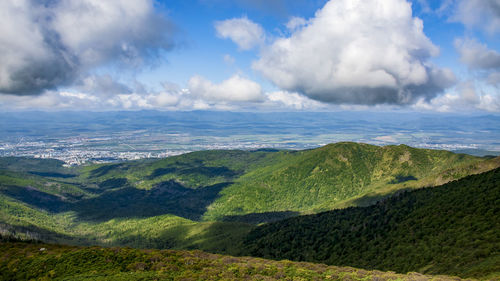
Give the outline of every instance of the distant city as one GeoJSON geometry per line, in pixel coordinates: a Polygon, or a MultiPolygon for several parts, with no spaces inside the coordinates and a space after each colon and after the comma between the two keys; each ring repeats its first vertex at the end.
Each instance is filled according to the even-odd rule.
{"type": "Polygon", "coordinates": [[[216,138],[213,143],[202,143],[206,141],[197,141],[198,137],[194,138],[186,136],[176,135],[164,135],[164,143],[158,143],[150,145],[152,141],[158,141],[158,139],[151,138],[148,134],[140,134],[134,135],[138,132],[129,132],[131,136],[116,136],[116,138],[102,137],[83,137],[53,140],[41,139],[33,139],[21,138],[18,142],[6,143],[0,144],[0,156],[9,156],[43,158],[48,158],[61,160],[65,162],[67,166],[81,165],[87,163],[104,163],[128,160],[136,160],[146,158],[162,158],[181,154],[199,150],[232,149],[253,150],[267,148],[294,149],[304,148],[308,146],[263,143],[233,141],[225,142],[217,142],[216,138]]]}
{"type": "Polygon", "coordinates": [[[215,112],[173,112],[142,111],[138,112],[113,112],[91,113],[82,112],[50,113],[45,112],[19,113],[0,113],[0,128],[3,133],[0,137],[0,156],[16,156],[59,159],[63,161],[69,166],[91,163],[102,163],[149,158],[162,158],[198,150],[229,149],[253,150],[266,148],[273,149],[307,149],[341,141],[353,141],[380,145],[403,144],[420,148],[441,149],[479,155],[500,155],[500,133],[498,129],[500,116],[478,116],[424,115],[398,114],[398,118],[393,118],[391,113],[365,113],[361,114],[341,112],[333,113],[241,113],[215,112]],[[65,118],[60,118],[60,114],[65,114],[65,118]]]}

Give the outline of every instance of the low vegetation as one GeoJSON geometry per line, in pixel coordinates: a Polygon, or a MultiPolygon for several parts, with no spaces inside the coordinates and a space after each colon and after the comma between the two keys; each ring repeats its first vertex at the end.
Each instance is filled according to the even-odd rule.
{"type": "Polygon", "coordinates": [[[58,245],[0,242],[0,280],[160,280],[437,280],[460,280],[459,278],[443,276],[428,276],[416,273],[411,273],[404,275],[391,272],[369,271],[348,267],[337,267],[320,264],[265,260],[258,258],[225,256],[196,251],[150,250],[140,250],[129,248],[73,247],[58,245]]]}

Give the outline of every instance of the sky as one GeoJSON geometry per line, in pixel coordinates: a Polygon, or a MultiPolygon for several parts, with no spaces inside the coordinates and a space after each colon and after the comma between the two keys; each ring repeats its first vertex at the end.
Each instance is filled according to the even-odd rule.
{"type": "Polygon", "coordinates": [[[465,112],[500,113],[500,0],[233,0],[110,0],[0,0],[0,109],[4,111],[45,110],[91,110],[95,111],[152,109],[167,110],[273,111],[364,111],[465,112]]]}

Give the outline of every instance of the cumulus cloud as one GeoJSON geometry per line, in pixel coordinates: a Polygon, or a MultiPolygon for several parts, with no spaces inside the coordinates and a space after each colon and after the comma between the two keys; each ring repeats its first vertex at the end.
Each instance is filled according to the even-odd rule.
{"type": "Polygon", "coordinates": [[[490,33],[495,33],[500,31],[500,1],[496,0],[459,0],[454,13],[451,19],[462,23],[469,28],[479,28],[485,30],[490,33]]]}
{"type": "Polygon", "coordinates": [[[457,39],[455,42],[455,46],[460,56],[460,60],[472,70],[472,74],[482,83],[486,83],[495,86],[500,86],[500,53],[495,50],[490,49],[484,44],[482,44],[472,39],[457,39]]]}
{"type": "Polygon", "coordinates": [[[84,108],[89,109],[96,109],[96,106],[102,106],[100,98],[89,94],[60,91],[61,92],[53,91],[46,91],[45,93],[37,96],[15,95],[4,95],[0,96],[0,108],[7,110],[22,110],[31,109],[54,110],[72,110],[84,108]]]}
{"type": "Polygon", "coordinates": [[[271,99],[263,92],[259,84],[237,74],[219,83],[214,83],[200,76],[195,76],[190,79],[187,88],[182,88],[177,84],[165,82],[161,89],[147,89],[137,81],[136,86],[120,90],[121,84],[108,79],[108,76],[93,76],[87,79],[84,85],[67,91],[55,91],[49,90],[40,95],[33,96],[11,95],[0,95],[0,108],[11,110],[36,109],[51,110],[78,110],[82,108],[89,110],[155,109],[164,110],[227,110],[254,109],[262,107],[286,107],[294,109],[304,107],[311,103],[317,103],[296,95],[291,95],[292,99],[298,99],[304,105],[299,105],[299,101],[288,100],[286,95],[279,97],[273,94],[271,99]],[[105,95],[99,90],[107,87],[117,90],[113,94],[105,95]]]}
{"type": "Polygon", "coordinates": [[[413,107],[419,110],[424,110],[445,112],[458,111],[470,111],[483,110],[493,112],[500,112],[500,96],[493,91],[488,92],[483,89],[481,85],[477,85],[477,81],[467,81],[460,84],[455,91],[441,95],[429,101],[419,100],[413,107]]]}
{"type": "Polygon", "coordinates": [[[480,69],[500,69],[500,53],[494,50],[489,49],[486,45],[477,42],[477,41],[469,39],[460,39],[455,41],[455,45],[460,55],[460,60],[465,64],[471,68],[480,69]]]}
{"type": "Polygon", "coordinates": [[[294,32],[307,24],[307,22],[304,18],[300,17],[291,17],[287,23],[286,24],[287,29],[292,32],[294,32]]]}
{"type": "Polygon", "coordinates": [[[133,66],[139,66],[162,50],[166,50],[172,47],[171,35],[172,25],[162,16],[155,12],[153,0],[102,1],[98,0],[44,0],[40,1],[30,0],[0,1],[0,15],[3,21],[0,30],[0,93],[19,95],[38,94],[48,89],[52,89],[70,84],[90,70],[108,63],[117,62],[133,66]]]}
{"type": "Polygon", "coordinates": [[[432,98],[454,83],[455,77],[451,71],[437,68],[428,63],[429,58],[438,54],[439,50],[424,34],[422,21],[412,16],[411,4],[403,0],[337,0],[330,1],[300,28],[287,37],[278,38],[270,45],[263,48],[260,59],[252,64],[254,68],[279,87],[288,91],[302,93],[313,99],[325,102],[353,104],[409,104],[422,97],[427,100],[432,98]]]}
{"type": "Polygon", "coordinates": [[[500,72],[494,72],[488,75],[487,82],[491,85],[495,86],[500,87],[500,72]]]}
{"type": "Polygon", "coordinates": [[[265,39],[265,34],[263,28],[259,25],[250,20],[246,17],[227,19],[229,20],[219,21],[215,22],[215,28],[218,36],[225,39],[229,39],[236,43],[241,50],[249,50],[263,43],[265,39]]]}
{"type": "Polygon", "coordinates": [[[118,82],[109,75],[105,74],[103,75],[90,75],[84,78],[77,82],[74,88],[79,91],[95,95],[108,95],[127,94],[133,91],[126,85],[122,83],[118,82]]]}
{"type": "Polygon", "coordinates": [[[267,94],[267,98],[270,107],[275,108],[280,108],[300,110],[316,110],[325,108],[325,104],[319,102],[308,98],[304,96],[297,93],[291,93],[284,91],[276,91],[267,94]]]}
{"type": "Polygon", "coordinates": [[[201,76],[196,75],[192,77],[188,82],[188,89],[193,96],[206,100],[211,101],[247,102],[261,102],[264,98],[261,86],[257,83],[240,76],[241,75],[234,75],[228,79],[223,81],[219,84],[215,84],[201,76]]]}

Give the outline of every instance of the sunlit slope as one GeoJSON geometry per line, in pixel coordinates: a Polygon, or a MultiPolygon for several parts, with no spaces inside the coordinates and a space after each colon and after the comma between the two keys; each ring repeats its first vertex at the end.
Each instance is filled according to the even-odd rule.
{"type": "Polygon", "coordinates": [[[500,168],[482,174],[469,176],[437,187],[427,188],[399,194],[369,207],[355,207],[293,218],[264,225],[253,230],[242,244],[246,250],[243,254],[269,258],[313,261],[337,265],[347,265],[370,269],[393,270],[400,272],[416,271],[432,274],[447,274],[483,278],[500,276],[500,168]]]}
{"type": "Polygon", "coordinates": [[[202,151],[159,160],[143,160],[112,164],[84,166],[70,169],[62,167],[61,161],[23,158],[0,158],[0,228],[19,236],[35,237],[44,241],[84,245],[123,245],[148,248],[200,249],[229,253],[234,251],[234,242],[251,230],[251,224],[280,220],[288,217],[353,205],[370,205],[388,195],[410,188],[429,186],[498,167],[500,158],[486,159],[442,151],[415,149],[405,146],[392,146],[382,147],[352,143],[339,143],[312,150],[298,151],[202,151]]]}
{"type": "Polygon", "coordinates": [[[377,201],[380,197],[402,189],[415,188],[439,184],[471,174],[484,171],[500,165],[500,161],[489,160],[488,164],[481,164],[485,159],[462,154],[455,154],[447,151],[443,151],[412,148],[404,145],[382,147],[356,143],[336,143],[312,150],[290,152],[287,158],[274,164],[256,168],[238,178],[235,183],[222,190],[221,195],[208,209],[205,219],[219,219],[228,215],[239,215],[262,212],[296,211],[310,213],[332,209],[348,205],[371,204],[377,201]],[[365,198],[372,194],[374,198],[365,198]]]}
{"type": "Polygon", "coordinates": [[[405,189],[436,185],[471,174],[485,171],[500,166],[500,158],[488,159],[436,150],[417,149],[402,145],[382,147],[356,143],[336,143],[316,149],[299,151],[279,151],[271,150],[249,151],[227,150],[195,152],[158,160],[142,160],[111,164],[93,165],[70,169],[64,169],[58,161],[21,158],[19,162],[14,162],[14,158],[0,158],[2,194],[29,204],[34,204],[33,193],[44,192],[53,195],[44,207],[59,206],[57,211],[75,211],[82,220],[104,221],[116,217],[148,217],[165,214],[172,214],[192,220],[237,220],[253,222],[270,221],[301,213],[313,213],[348,206],[362,206],[372,204],[386,196],[405,189]]]}
{"type": "Polygon", "coordinates": [[[5,243],[0,242],[0,280],[7,280],[182,280],[437,280],[460,280],[459,278],[444,276],[425,276],[417,273],[397,274],[390,272],[370,271],[348,267],[327,266],[323,264],[301,263],[286,261],[276,261],[247,257],[235,257],[211,254],[199,251],[147,250],[140,250],[125,248],[76,247],[43,244],[5,243]]]}
{"type": "Polygon", "coordinates": [[[22,238],[32,238],[50,242],[83,245],[102,245],[109,246],[118,245],[147,248],[201,249],[229,253],[233,251],[234,240],[244,235],[251,229],[250,225],[239,223],[217,222],[199,222],[189,219],[201,217],[206,207],[224,184],[197,189],[187,188],[174,181],[165,181],[160,186],[147,190],[136,188],[129,183],[118,178],[109,178],[101,181],[87,180],[75,169],[64,169],[60,162],[51,160],[20,158],[20,162],[14,162],[15,158],[1,158],[4,169],[0,171],[0,233],[22,238]]]}
{"type": "Polygon", "coordinates": [[[201,249],[214,252],[231,253],[237,252],[235,241],[240,241],[253,227],[244,223],[230,222],[198,222],[169,214],[153,216],[145,218],[112,218],[106,221],[83,221],[79,219],[77,213],[73,211],[61,212],[53,212],[35,207],[0,194],[0,234],[18,239],[34,239],[48,242],[78,245],[127,246],[139,248],[201,249]]]}
{"type": "Polygon", "coordinates": [[[93,165],[85,167],[81,170],[81,179],[87,181],[101,182],[110,179],[126,179],[131,184],[138,188],[148,189],[154,187],[154,185],[167,180],[175,180],[188,188],[199,188],[220,183],[231,182],[242,175],[258,167],[271,165],[286,159],[287,152],[272,150],[244,151],[238,150],[212,150],[210,151],[199,151],[166,158],[159,160],[144,160],[132,161],[115,164],[111,164],[93,165]]]}

